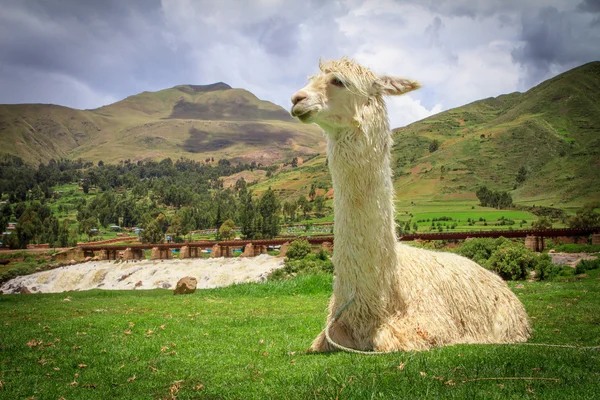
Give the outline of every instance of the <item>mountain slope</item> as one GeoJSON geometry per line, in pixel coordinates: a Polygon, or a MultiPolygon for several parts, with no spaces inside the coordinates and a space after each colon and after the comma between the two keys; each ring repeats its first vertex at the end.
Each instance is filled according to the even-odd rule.
{"type": "Polygon", "coordinates": [[[114,162],[125,159],[153,159],[186,157],[196,159],[219,158],[270,163],[295,156],[323,152],[324,140],[318,128],[304,125],[291,118],[286,110],[272,103],[261,100],[246,90],[232,88],[227,84],[220,82],[210,85],[182,85],[156,92],[144,92],[107,106],[92,110],[76,110],[60,106],[36,104],[0,105],[0,135],[3,145],[0,152],[18,155],[30,162],[47,161],[52,158],[81,158],[92,161],[114,162]]]}
{"type": "Polygon", "coordinates": [[[446,111],[394,131],[394,149],[398,194],[445,197],[455,194],[474,192],[479,185],[487,185],[493,189],[512,190],[514,199],[544,202],[569,203],[581,198],[598,198],[600,194],[600,105],[600,62],[593,62],[574,69],[544,82],[525,93],[515,93],[482,100],[457,108],[446,111]],[[522,167],[526,171],[525,180],[519,184],[515,178],[522,167]],[[438,141],[439,149],[430,153],[429,146],[434,139],[438,141]]]}

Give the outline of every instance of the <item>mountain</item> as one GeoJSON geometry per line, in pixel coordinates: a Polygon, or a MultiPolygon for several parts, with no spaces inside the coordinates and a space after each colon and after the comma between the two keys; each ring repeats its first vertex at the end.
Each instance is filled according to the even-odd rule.
{"type": "Polygon", "coordinates": [[[294,120],[285,109],[272,103],[261,100],[246,90],[232,88],[227,84],[221,82],[209,85],[183,85],[156,92],[144,92],[106,106],[91,110],[78,110],[55,105],[35,104],[0,105],[0,135],[2,142],[1,152],[17,155],[32,163],[61,158],[80,158],[91,161],[115,162],[126,159],[136,160],[186,157],[199,160],[211,157],[216,159],[225,158],[235,161],[255,161],[267,164],[301,155],[316,154],[324,150],[324,139],[318,127],[304,125],[294,120]]]}
{"type": "MultiPolygon", "coordinates": [[[[393,163],[397,200],[401,203],[458,200],[475,200],[475,191],[481,184],[495,190],[510,191],[514,200],[522,204],[555,205],[574,207],[586,201],[600,200],[600,62],[593,62],[571,70],[544,82],[524,93],[513,93],[481,100],[443,112],[394,131],[393,163]]],[[[283,196],[299,187],[307,191],[312,181],[327,185],[328,176],[324,157],[318,157],[295,171],[286,171],[284,176],[275,177],[260,184],[278,189],[283,196]]]]}
{"type": "Polygon", "coordinates": [[[443,112],[394,131],[394,154],[398,196],[405,194],[446,198],[474,192],[478,186],[485,185],[493,189],[510,190],[517,201],[540,202],[574,203],[583,198],[600,199],[600,92],[600,62],[592,62],[573,69],[546,81],[524,93],[512,93],[482,100],[443,112]],[[430,145],[435,139],[440,147],[435,151],[430,151],[430,145]],[[524,180],[516,182],[520,169],[524,180]]]}

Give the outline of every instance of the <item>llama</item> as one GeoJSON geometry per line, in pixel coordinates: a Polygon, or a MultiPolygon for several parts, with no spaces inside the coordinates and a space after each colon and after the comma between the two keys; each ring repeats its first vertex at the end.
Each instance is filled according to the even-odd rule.
{"type": "Polygon", "coordinates": [[[323,129],[327,138],[327,153],[334,191],[334,258],[335,278],[326,327],[311,344],[310,351],[321,352],[348,348],[357,350],[378,352],[422,350],[460,343],[513,343],[526,341],[530,335],[530,326],[524,307],[502,279],[469,259],[449,253],[427,251],[398,243],[395,232],[392,174],[390,166],[390,153],[392,141],[384,95],[400,95],[420,88],[420,84],[412,80],[389,76],[381,76],[347,58],[319,63],[321,73],[309,78],[309,84],[293,95],[291,114],[304,123],[315,123],[323,129]]]}

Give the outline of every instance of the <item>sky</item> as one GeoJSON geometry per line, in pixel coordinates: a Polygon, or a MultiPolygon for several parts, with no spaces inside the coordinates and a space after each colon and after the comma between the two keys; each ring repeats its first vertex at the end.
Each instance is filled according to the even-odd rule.
{"type": "Polygon", "coordinates": [[[424,88],[404,96],[389,98],[388,105],[392,127],[399,127],[442,111],[484,98],[517,91],[522,92],[547,79],[584,63],[600,60],[600,0],[280,0],[0,0],[0,103],[53,103],[81,109],[96,108],[144,91],[155,91],[183,84],[207,84],[222,81],[234,87],[247,89],[259,97],[290,109],[292,94],[305,85],[307,77],[318,72],[318,60],[348,56],[378,73],[402,76],[420,81],[424,88]]]}

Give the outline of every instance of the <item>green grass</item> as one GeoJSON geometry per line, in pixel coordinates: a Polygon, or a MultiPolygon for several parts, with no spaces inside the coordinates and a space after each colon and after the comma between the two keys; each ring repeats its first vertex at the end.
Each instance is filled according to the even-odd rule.
{"type": "MultiPolygon", "coordinates": [[[[355,399],[384,398],[557,398],[592,398],[600,396],[600,355],[599,351],[511,345],[460,345],[418,353],[398,353],[371,357],[342,353],[320,355],[303,353],[323,325],[331,289],[331,276],[321,275],[260,284],[247,284],[219,289],[198,291],[190,296],[173,296],[171,291],[94,291],[36,295],[6,295],[0,297],[0,397],[4,398],[129,399],[166,398],[173,394],[179,399],[203,398],[250,399],[283,398],[289,399],[324,398],[355,399]],[[558,380],[473,380],[484,378],[511,378],[550,378],[558,380]]],[[[530,342],[595,346],[600,345],[600,290],[597,269],[588,278],[569,282],[525,283],[523,289],[514,289],[525,305],[533,322],[534,335],[530,342]]]]}
{"type": "Polygon", "coordinates": [[[556,252],[577,253],[600,253],[600,245],[576,244],[560,244],[553,247],[556,252]]]}

